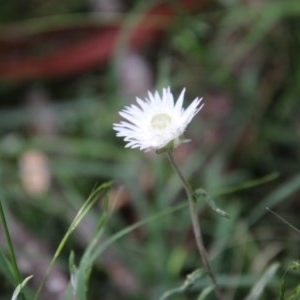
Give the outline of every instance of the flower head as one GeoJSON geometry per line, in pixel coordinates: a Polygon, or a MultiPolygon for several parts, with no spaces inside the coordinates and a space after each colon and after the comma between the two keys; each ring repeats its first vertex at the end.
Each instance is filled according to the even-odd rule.
{"type": "Polygon", "coordinates": [[[162,149],[171,143],[175,146],[179,145],[181,141],[181,138],[187,126],[202,107],[204,104],[200,105],[202,98],[195,98],[192,102],[186,109],[183,108],[183,104],[185,89],[183,89],[176,103],[169,87],[163,89],[161,97],[157,91],[153,94],[148,91],[148,97],[144,101],[139,98],[136,99],[138,105],[132,105],[125,107],[119,114],[127,121],[122,121],[113,125],[113,129],[117,132],[117,137],[123,137],[125,142],[127,142],[125,147],[136,148],[147,151],[154,149],[154,150],[158,150],[162,149]]]}

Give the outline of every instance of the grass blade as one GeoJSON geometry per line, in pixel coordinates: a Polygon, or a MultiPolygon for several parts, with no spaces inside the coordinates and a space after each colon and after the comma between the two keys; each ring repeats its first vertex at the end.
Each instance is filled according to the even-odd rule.
{"type": "Polygon", "coordinates": [[[264,290],[267,285],[271,280],[274,276],[279,267],[279,263],[275,263],[268,267],[268,268],[257,283],[253,286],[249,294],[245,299],[246,300],[257,300],[261,299],[261,296],[264,290]]]}
{"type": "Polygon", "coordinates": [[[37,300],[39,295],[51,269],[62,250],[71,234],[79,224],[97,200],[105,195],[110,187],[111,187],[111,182],[109,182],[101,185],[93,191],[81,208],[78,212],[70,226],[65,235],[61,241],[43,277],[38,289],[35,295],[34,299],[37,300]]]}

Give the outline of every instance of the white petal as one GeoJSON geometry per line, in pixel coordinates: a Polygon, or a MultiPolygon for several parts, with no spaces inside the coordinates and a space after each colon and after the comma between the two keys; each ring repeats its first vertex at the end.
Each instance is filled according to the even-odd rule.
{"type": "Polygon", "coordinates": [[[183,104],[185,92],[185,87],[181,92],[175,104],[174,102],[174,98],[169,86],[162,90],[162,94],[161,97],[156,90],[154,93],[148,92],[148,97],[144,102],[141,98],[136,98],[137,105],[133,104],[124,108],[119,114],[126,120],[113,124],[113,128],[116,132],[116,135],[123,138],[126,143],[125,148],[138,148],[141,150],[148,151],[152,149],[159,149],[164,147],[173,140],[176,147],[181,141],[180,137],[184,132],[187,126],[197,112],[201,109],[203,105],[200,105],[202,99],[197,98],[185,109],[183,108],[183,104]],[[153,119],[157,117],[158,114],[160,118],[166,117],[168,121],[161,126],[158,127],[153,125],[153,119]]]}

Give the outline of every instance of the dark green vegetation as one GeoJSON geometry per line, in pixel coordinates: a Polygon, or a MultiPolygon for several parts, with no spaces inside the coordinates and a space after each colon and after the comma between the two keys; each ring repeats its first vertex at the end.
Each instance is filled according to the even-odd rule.
{"type": "MultiPolygon", "coordinates": [[[[128,43],[126,35],[138,23],[142,12],[148,11],[147,1],[120,1],[125,12],[117,20],[124,34],[108,60],[69,74],[50,76],[47,71],[39,76],[1,78],[0,87],[0,191],[22,276],[35,275],[28,283],[29,291],[35,291],[51,259],[79,209],[97,185],[110,181],[114,182],[109,199],[100,198],[68,240],[48,279],[54,287],[45,286],[41,299],[60,299],[52,290],[66,288],[69,278],[69,258],[73,250],[75,266],[79,264],[98,227],[105,230],[98,245],[102,249],[91,270],[87,299],[157,300],[167,291],[181,287],[189,274],[201,266],[193,238],[188,210],[181,205],[187,200],[179,181],[164,156],[125,149],[123,141],[116,138],[111,123],[119,121],[118,110],[133,101],[141,85],[155,89],[169,84],[176,96],[185,85],[187,89],[186,102],[203,95],[205,106],[189,126],[186,135],[192,141],[175,150],[175,157],[194,188],[202,187],[212,195],[218,206],[229,214],[230,219],[223,218],[210,209],[206,202],[199,203],[199,214],[206,244],[217,279],[223,289],[227,299],[298,299],[296,288],[300,281],[298,266],[300,239],[300,54],[300,0],[280,1],[250,1],[206,1],[198,8],[188,13],[176,5],[173,19],[159,36],[135,50],[130,59],[126,56],[128,43]],[[44,184],[39,190],[32,190],[34,171],[44,184]],[[142,222],[127,232],[121,231],[137,222],[142,222]],[[130,80],[142,68],[148,70],[130,80]],[[272,212],[267,207],[292,225],[286,223],[272,212]],[[261,290],[256,284],[260,281],[261,290]]],[[[27,49],[28,55],[39,56],[61,47],[68,38],[76,39],[76,29],[108,22],[102,13],[90,20],[91,1],[27,1],[27,8],[21,7],[21,1],[0,1],[0,18],[2,26],[15,24],[19,34],[10,38],[18,41],[38,32],[51,32],[52,38],[46,45],[36,40],[34,48],[27,49]],[[65,27],[76,28],[56,37],[65,27]]],[[[210,284],[202,272],[193,285],[168,299],[214,299],[213,292],[202,298],[199,294],[210,284]]],[[[10,299],[14,289],[4,269],[0,271],[0,299],[10,299]]],[[[3,42],[8,31],[3,26],[0,32],[0,51],[6,51],[3,42]]],[[[1,251],[6,253],[6,244],[1,230],[1,251]]],[[[92,33],[78,30],[78,36],[92,33]]],[[[12,51],[5,56],[21,55],[12,51]]],[[[3,61],[0,57],[0,74],[3,61]]]]}

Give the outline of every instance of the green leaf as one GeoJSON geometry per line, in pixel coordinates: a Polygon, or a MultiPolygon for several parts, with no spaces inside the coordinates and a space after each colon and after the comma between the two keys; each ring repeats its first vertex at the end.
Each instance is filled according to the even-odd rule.
{"type": "Polygon", "coordinates": [[[228,213],[218,207],[215,202],[213,198],[202,188],[199,188],[194,191],[194,199],[197,203],[198,202],[205,200],[211,209],[215,212],[223,217],[228,218],[230,218],[229,217],[228,213]]]}
{"type": "Polygon", "coordinates": [[[252,288],[250,292],[246,298],[244,299],[247,300],[257,300],[261,299],[262,294],[264,290],[267,285],[272,279],[277,271],[279,267],[279,264],[277,263],[273,263],[272,265],[268,267],[268,268],[264,273],[259,280],[252,288]]]}
{"type": "Polygon", "coordinates": [[[300,294],[300,284],[298,284],[294,290],[292,295],[287,299],[289,300],[299,300],[300,294]]]}
{"type": "Polygon", "coordinates": [[[165,300],[169,298],[169,297],[179,293],[183,293],[194,285],[196,281],[197,280],[205,274],[204,270],[199,268],[200,269],[197,269],[191,273],[187,275],[186,279],[181,286],[178,287],[165,292],[159,299],[160,300],[165,300]]]}
{"type": "Polygon", "coordinates": [[[210,287],[206,287],[201,293],[198,297],[197,300],[205,300],[206,296],[214,290],[214,287],[212,286],[208,286],[210,287]]]}
{"type": "Polygon", "coordinates": [[[27,283],[33,276],[34,275],[32,275],[27,277],[22,281],[23,282],[19,284],[14,291],[13,295],[12,296],[11,300],[17,300],[19,295],[21,291],[27,283]]]}
{"type": "Polygon", "coordinates": [[[300,267],[300,261],[298,260],[294,261],[292,261],[292,264],[291,262],[289,269],[294,270],[298,270],[300,267]]]}
{"type": "Polygon", "coordinates": [[[284,273],[282,277],[280,288],[280,295],[279,300],[295,300],[299,299],[298,296],[300,296],[300,285],[296,286],[296,287],[293,292],[292,295],[287,298],[285,296],[286,286],[285,277],[287,273],[291,270],[298,270],[300,267],[300,261],[296,260],[291,262],[288,268],[284,273]]]}
{"type": "Polygon", "coordinates": [[[44,275],[41,282],[35,295],[34,300],[37,300],[50,271],[56,260],[60,254],[70,236],[86,215],[98,199],[104,197],[110,188],[111,186],[111,182],[106,182],[108,183],[104,183],[98,187],[93,191],[80,209],[70,225],[66,233],[62,239],[44,275]]]}
{"type": "Polygon", "coordinates": [[[97,230],[92,240],[89,244],[84,253],[79,265],[76,273],[77,285],[77,294],[78,299],[85,300],[86,298],[86,293],[88,289],[88,281],[91,273],[92,267],[98,255],[95,255],[94,252],[97,252],[98,243],[104,231],[107,220],[107,214],[103,214],[100,219],[99,224],[97,227],[97,230]]]}
{"type": "Polygon", "coordinates": [[[86,298],[87,285],[91,270],[94,263],[97,258],[112,244],[137,228],[138,228],[156,220],[159,219],[183,209],[187,207],[187,203],[182,203],[176,206],[168,208],[155,214],[148,217],[121,230],[106,240],[102,240],[100,245],[99,243],[105,228],[105,226],[108,217],[107,214],[103,214],[100,219],[99,225],[96,232],[94,237],[90,243],[83,256],[80,262],[78,269],[78,276],[77,297],[81,300],[85,300],[86,298]]]}
{"type": "Polygon", "coordinates": [[[77,294],[78,278],[78,270],[75,263],[75,256],[73,251],[72,251],[69,258],[69,265],[70,277],[70,281],[71,285],[70,286],[72,290],[72,294],[75,295],[77,294]]]}
{"type": "Polygon", "coordinates": [[[281,280],[280,289],[279,300],[285,300],[285,295],[286,287],[285,280],[281,280]]]}
{"type": "Polygon", "coordinates": [[[2,272],[2,273],[11,283],[15,285],[16,281],[15,279],[14,270],[12,265],[0,248],[0,268],[2,272]]]}

